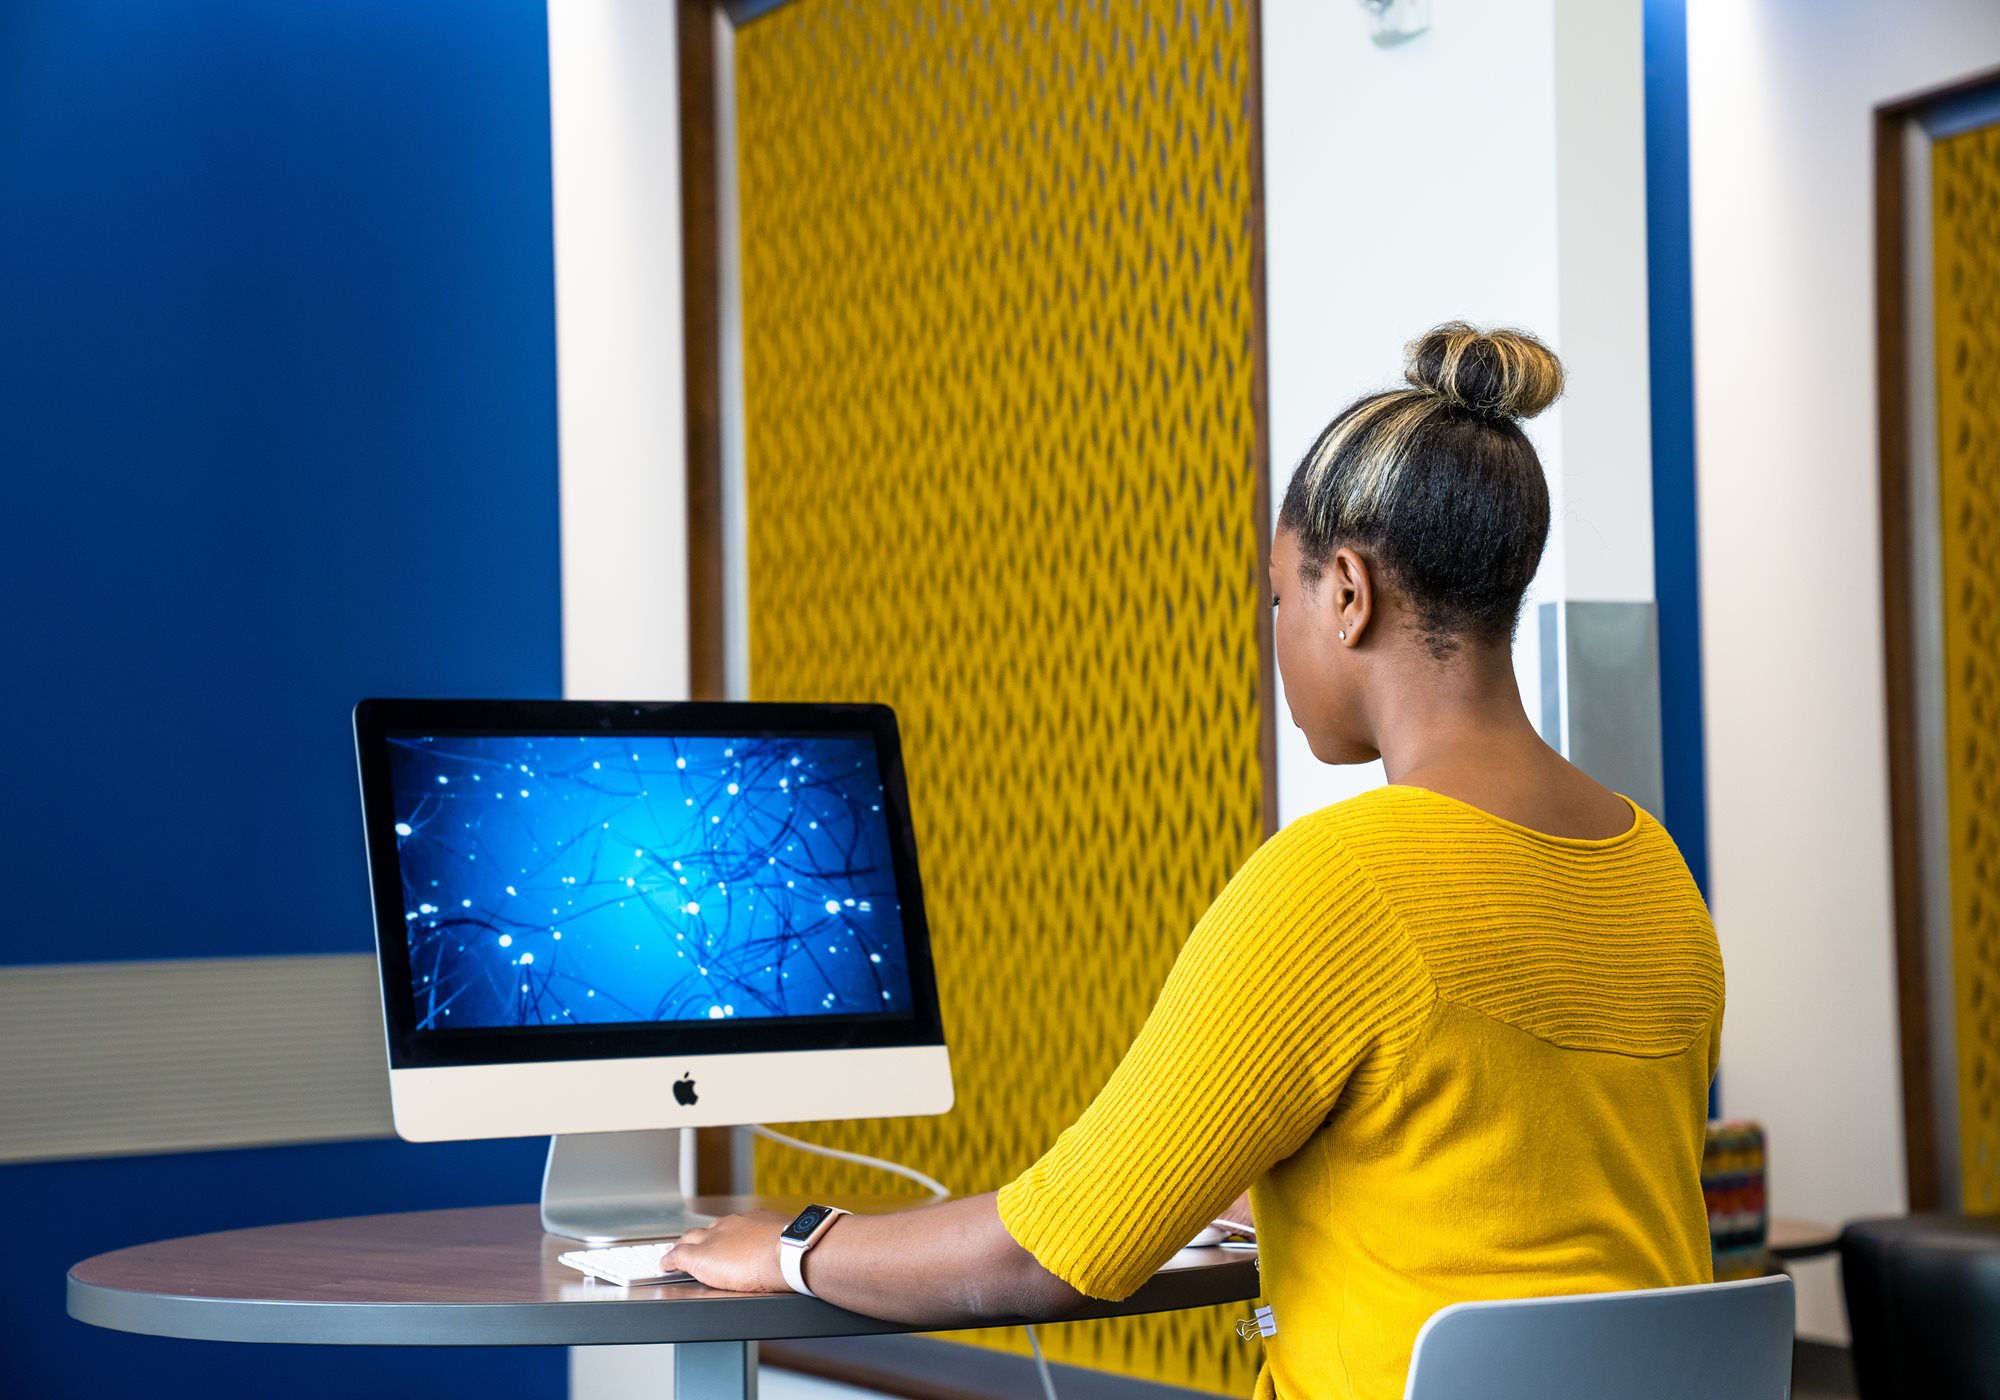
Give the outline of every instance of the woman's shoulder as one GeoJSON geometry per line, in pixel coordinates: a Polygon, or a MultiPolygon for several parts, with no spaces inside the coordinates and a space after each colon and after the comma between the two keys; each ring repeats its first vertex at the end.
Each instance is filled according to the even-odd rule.
{"type": "Polygon", "coordinates": [[[1421,818],[1394,788],[1379,788],[1298,816],[1279,829],[1258,848],[1240,874],[1290,880],[1316,871],[1358,874],[1381,862],[1384,855],[1413,836],[1422,839],[1421,818]]]}
{"type": "Polygon", "coordinates": [[[1364,858],[1385,843],[1428,841],[1442,835],[1439,817],[1447,815],[1425,800],[1435,796],[1414,788],[1391,785],[1378,787],[1297,817],[1271,839],[1304,847],[1338,847],[1351,858],[1364,858]]]}
{"type": "Polygon", "coordinates": [[[1486,874],[1512,887],[1523,872],[1532,872],[1562,885],[1621,885],[1634,880],[1683,887],[1694,901],[1699,899],[1677,847],[1660,823],[1628,799],[1633,821],[1624,832],[1604,837],[1569,837],[1536,831],[1449,796],[1416,787],[1388,784],[1296,818],[1267,843],[1267,849],[1287,863],[1340,861],[1387,891],[1413,883],[1424,890],[1476,881],[1486,874]]]}
{"type": "MultiPolygon", "coordinates": [[[[1339,804],[1296,818],[1263,843],[1234,876],[1200,922],[1183,953],[1183,962],[1200,963],[1218,982],[1236,978],[1262,983],[1271,968],[1285,968],[1284,984],[1310,1001],[1323,986],[1337,984],[1349,998],[1360,995],[1365,983],[1385,994],[1400,988],[1419,995],[1428,984],[1419,957],[1397,910],[1350,844],[1351,826],[1339,804]]],[[[1267,986],[1253,997],[1269,999],[1267,986]]]]}
{"type": "Polygon", "coordinates": [[[1290,868],[1351,864],[1356,858],[1354,839],[1366,836],[1379,819],[1371,816],[1371,810],[1379,805],[1377,790],[1297,816],[1267,838],[1254,854],[1249,866],[1278,866],[1290,868]]]}

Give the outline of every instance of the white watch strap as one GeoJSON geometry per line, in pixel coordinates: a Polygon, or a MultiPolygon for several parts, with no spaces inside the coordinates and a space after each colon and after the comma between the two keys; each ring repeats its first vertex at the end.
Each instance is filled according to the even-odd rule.
{"type": "Polygon", "coordinates": [[[803,1274],[803,1260],[808,1251],[821,1240],[835,1219],[850,1212],[832,1207],[831,1212],[811,1241],[799,1243],[781,1239],[779,1245],[779,1262],[783,1279],[793,1291],[808,1297],[818,1298],[806,1283],[803,1274]]]}
{"type": "Polygon", "coordinates": [[[816,1297],[804,1280],[802,1266],[804,1257],[807,1252],[807,1247],[782,1240],[779,1246],[779,1262],[785,1282],[795,1292],[810,1297],[816,1297]]]}

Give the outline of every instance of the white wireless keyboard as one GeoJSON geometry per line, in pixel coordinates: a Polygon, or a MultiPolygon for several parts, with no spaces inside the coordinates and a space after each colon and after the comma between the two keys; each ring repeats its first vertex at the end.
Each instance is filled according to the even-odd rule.
{"type": "Polygon", "coordinates": [[[692,1278],[687,1272],[662,1268],[663,1243],[645,1244],[570,1251],[558,1255],[559,1262],[592,1277],[625,1287],[687,1281],[692,1278]]]}

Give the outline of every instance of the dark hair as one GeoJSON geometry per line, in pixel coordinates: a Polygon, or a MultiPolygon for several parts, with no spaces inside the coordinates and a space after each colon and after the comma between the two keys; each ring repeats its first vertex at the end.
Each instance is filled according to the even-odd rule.
{"type": "Polygon", "coordinates": [[[1435,328],[1407,347],[1406,388],[1365,396],[1333,419],[1295,470],[1279,515],[1279,526],[1297,534],[1304,580],[1315,585],[1333,552],[1344,545],[1361,549],[1408,599],[1433,655],[1448,657],[1464,637],[1488,644],[1512,639],[1524,595],[1544,552],[1551,518],[1548,488],[1540,460],[1518,422],[1545,409],[1562,391],[1563,371],[1557,356],[1532,334],[1515,330],[1482,331],[1455,321],[1435,328]]]}

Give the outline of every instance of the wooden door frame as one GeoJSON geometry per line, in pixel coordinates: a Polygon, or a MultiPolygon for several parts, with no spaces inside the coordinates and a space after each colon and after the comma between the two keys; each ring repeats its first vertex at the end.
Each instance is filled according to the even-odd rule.
{"type": "Polygon", "coordinates": [[[1913,583],[1913,546],[1911,432],[1917,406],[1909,401],[1912,348],[1907,336],[1913,289],[1907,285],[1908,231],[1906,137],[1909,126],[1936,105],[2000,82],[1998,67],[1877,106],[1874,111],[1875,261],[1879,484],[1894,937],[1905,1159],[1910,1209],[1917,1211],[1955,1207],[1944,1199],[1944,1166],[1938,1149],[1937,1076],[1955,1069],[1935,1064],[1930,1039],[1932,992],[1926,933],[1927,910],[1922,867],[1922,810],[1917,730],[1919,699],[1915,662],[1916,598],[1913,583]]]}
{"type": "MultiPolygon", "coordinates": [[[[725,568],[723,517],[721,309],[717,121],[714,24],[723,7],[715,0],[675,0],[679,147],[686,435],[686,514],[690,698],[701,700],[726,699],[725,568]]],[[[731,1128],[697,1129],[696,1182],[703,1193],[729,1194],[739,1189],[738,1134],[731,1128]]]]}
{"type": "Polygon", "coordinates": [[[726,699],[722,445],[723,416],[718,117],[714,24],[728,9],[718,0],[676,0],[687,439],[687,519],[691,698],[726,699]]]}

